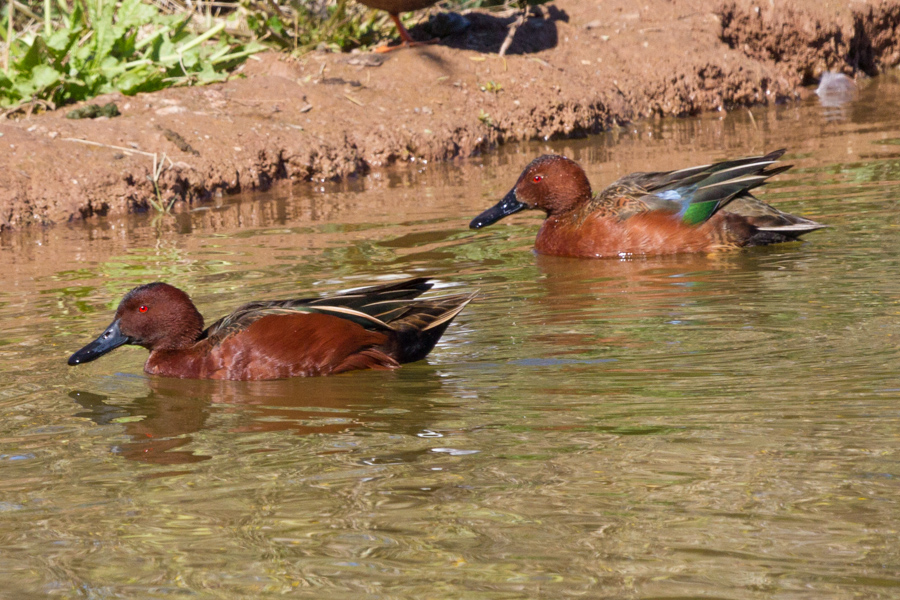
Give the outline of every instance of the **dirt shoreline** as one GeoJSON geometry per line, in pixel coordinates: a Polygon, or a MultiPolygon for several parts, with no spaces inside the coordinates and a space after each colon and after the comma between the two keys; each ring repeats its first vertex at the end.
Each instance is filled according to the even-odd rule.
{"type": "MultiPolygon", "coordinates": [[[[177,89],[131,97],[109,95],[94,102],[116,101],[123,115],[111,119],[67,120],[66,109],[18,120],[0,120],[0,230],[145,210],[156,195],[154,175],[162,200],[176,199],[176,210],[226,194],[268,188],[279,181],[331,179],[358,175],[401,161],[433,161],[472,156],[509,141],[586,135],[619,123],[660,115],[681,115],[796,99],[809,93],[807,86],[826,71],[873,76],[900,63],[900,0],[841,2],[798,0],[759,4],[743,0],[714,4],[698,0],[593,1],[557,0],[520,28],[505,58],[496,56],[512,18],[473,13],[469,30],[443,38],[440,44],[392,52],[381,64],[373,55],[316,53],[297,60],[274,54],[263,55],[244,66],[245,78],[214,86],[177,89]]],[[[429,36],[421,27],[414,35],[429,36]]]]}

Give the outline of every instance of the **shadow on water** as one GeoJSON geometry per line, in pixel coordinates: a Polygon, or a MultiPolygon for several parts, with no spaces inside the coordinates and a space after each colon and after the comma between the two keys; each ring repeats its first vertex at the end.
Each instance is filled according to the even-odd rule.
{"type": "MultiPolygon", "coordinates": [[[[426,432],[430,421],[436,417],[434,398],[440,394],[441,382],[430,369],[419,369],[412,373],[404,372],[364,374],[356,373],[351,376],[318,377],[271,381],[245,382],[171,379],[152,377],[147,379],[148,392],[144,397],[123,401],[110,395],[80,390],[69,391],[69,397],[85,409],[74,416],[89,419],[98,425],[120,425],[131,440],[114,448],[116,453],[130,460],[161,465],[191,464],[215,458],[189,449],[197,432],[223,428],[231,435],[274,433],[286,431],[301,435],[336,435],[358,430],[383,431],[399,435],[416,436],[426,432]],[[396,386],[402,388],[403,400],[391,402],[389,411],[382,410],[388,405],[386,398],[396,386]],[[359,379],[373,374],[377,389],[361,384],[359,379]]],[[[369,462],[393,461],[392,457],[380,456],[369,462]]],[[[449,405],[441,402],[441,411],[449,405]]]]}

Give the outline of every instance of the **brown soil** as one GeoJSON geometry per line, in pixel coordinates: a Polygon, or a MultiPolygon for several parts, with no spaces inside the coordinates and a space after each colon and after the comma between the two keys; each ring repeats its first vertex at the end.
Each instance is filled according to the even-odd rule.
{"type": "MultiPolygon", "coordinates": [[[[399,161],[435,161],[475,155],[506,141],[584,135],[623,122],[655,115],[691,115],[700,111],[790,100],[809,93],[804,87],[826,70],[871,76],[900,63],[900,0],[834,2],[827,0],[785,0],[777,3],[728,2],[716,6],[704,0],[561,0],[542,7],[519,30],[505,58],[496,55],[513,17],[471,13],[469,30],[443,38],[439,44],[400,50],[385,55],[316,53],[297,60],[275,54],[261,55],[243,68],[245,78],[214,86],[177,89],[134,97],[106,96],[93,102],[118,102],[121,117],[68,121],[63,110],[0,123],[0,229],[143,210],[156,195],[152,179],[156,160],[160,195],[164,200],[177,199],[177,206],[208,201],[216,195],[268,188],[279,180],[311,180],[352,176],[399,161]]],[[[412,35],[430,37],[421,26],[412,35]]]]}

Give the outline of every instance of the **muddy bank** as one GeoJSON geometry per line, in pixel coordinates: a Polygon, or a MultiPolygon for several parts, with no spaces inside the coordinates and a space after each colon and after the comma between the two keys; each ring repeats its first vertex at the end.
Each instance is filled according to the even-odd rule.
{"type": "MultiPolygon", "coordinates": [[[[638,7],[631,1],[560,0],[544,7],[519,30],[505,58],[496,56],[512,18],[470,13],[470,29],[444,38],[439,45],[403,50],[384,56],[315,54],[297,60],[271,54],[246,64],[244,78],[215,86],[172,90],[129,98],[106,96],[100,102],[116,101],[123,115],[110,119],[67,121],[64,110],[0,124],[0,229],[148,209],[148,199],[176,200],[176,210],[230,193],[267,188],[279,181],[328,179],[359,175],[398,161],[435,161],[475,155],[506,141],[584,135],[620,123],[655,115],[690,115],[701,111],[791,100],[808,92],[803,88],[826,70],[873,76],[900,63],[900,0],[852,4],[797,0],[757,9],[756,4],[742,1],[713,5],[701,0],[647,0],[638,7]]],[[[429,37],[423,26],[414,35],[429,37]]]]}

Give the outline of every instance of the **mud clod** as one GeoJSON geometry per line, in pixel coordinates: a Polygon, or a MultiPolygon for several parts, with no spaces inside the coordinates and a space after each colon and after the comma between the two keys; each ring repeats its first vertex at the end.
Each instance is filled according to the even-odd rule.
{"type": "Polygon", "coordinates": [[[164,128],[160,128],[165,138],[177,146],[182,152],[192,154],[196,156],[200,156],[200,153],[196,150],[178,133],[170,129],[164,128]]]}

